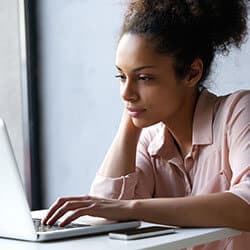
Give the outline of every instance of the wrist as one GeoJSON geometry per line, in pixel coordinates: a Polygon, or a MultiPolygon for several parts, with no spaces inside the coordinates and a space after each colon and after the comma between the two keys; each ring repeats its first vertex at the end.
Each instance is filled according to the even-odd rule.
{"type": "Polygon", "coordinates": [[[129,218],[131,218],[133,220],[143,220],[143,215],[142,217],[141,209],[142,203],[141,205],[141,200],[128,200],[128,208],[129,218]]]}
{"type": "Polygon", "coordinates": [[[128,114],[126,110],[124,110],[122,118],[119,129],[119,131],[124,132],[127,134],[134,136],[139,136],[141,132],[142,129],[137,127],[133,124],[133,122],[131,118],[128,114]]]}

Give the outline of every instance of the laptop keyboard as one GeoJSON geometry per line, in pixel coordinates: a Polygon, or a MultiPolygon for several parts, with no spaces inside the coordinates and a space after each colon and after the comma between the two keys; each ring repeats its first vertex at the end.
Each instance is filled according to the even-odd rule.
{"type": "Polygon", "coordinates": [[[59,230],[68,229],[83,227],[90,226],[90,225],[85,224],[81,224],[71,223],[63,227],[60,227],[56,222],[53,226],[45,225],[41,223],[41,219],[37,219],[33,218],[33,222],[35,227],[35,230],[38,232],[46,232],[59,230]]]}

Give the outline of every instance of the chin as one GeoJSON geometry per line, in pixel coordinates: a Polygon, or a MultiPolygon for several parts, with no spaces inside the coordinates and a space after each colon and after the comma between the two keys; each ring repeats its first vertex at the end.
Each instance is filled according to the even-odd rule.
{"type": "Polygon", "coordinates": [[[148,121],[140,119],[132,118],[132,121],[135,127],[143,129],[141,128],[145,128],[151,126],[160,122],[161,121],[148,121]]]}

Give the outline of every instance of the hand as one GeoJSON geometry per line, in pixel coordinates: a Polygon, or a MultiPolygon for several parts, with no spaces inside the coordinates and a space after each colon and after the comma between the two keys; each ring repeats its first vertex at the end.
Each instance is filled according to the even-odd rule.
{"type": "Polygon", "coordinates": [[[143,128],[139,128],[135,126],[133,122],[131,117],[128,114],[128,112],[126,108],[123,111],[123,112],[120,124],[120,130],[124,130],[130,133],[135,133],[139,135],[142,129],[143,128]]]}
{"type": "Polygon", "coordinates": [[[81,196],[79,197],[68,197],[58,198],[54,204],[50,208],[46,216],[42,221],[43,224],[53,225],[56,221],[69,211],[72,211],[72,214],[59,224],[60,226],[64,226],[81,216],[88,215],[105,218],[111,220],[120,220],[118,221],[127,220],[132,220],[132,202],[134,201],[126,200],[106,199],[90,196],[81,196]]]}

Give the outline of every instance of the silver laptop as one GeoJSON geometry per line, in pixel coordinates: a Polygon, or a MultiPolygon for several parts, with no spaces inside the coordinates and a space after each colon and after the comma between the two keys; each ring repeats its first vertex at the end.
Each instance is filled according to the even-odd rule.
{"type": "Polygon", "coordinates": [[[32,214],[29,207],[18,168],[17,165],[4,121],[0,117],[0,237],[12,238],[31,241],[44,241],[86,235],[90,235],[118,230],[120,229],[135,228],[139,226],[141,222],[137,221],[113,222],[104,221],[105,223],[83,223],[85,215],[82,218],[81,223],[73,223],[64,228],[57,226],[50,227],[41,225],[40,220],[32,218],[32,214]]]}

